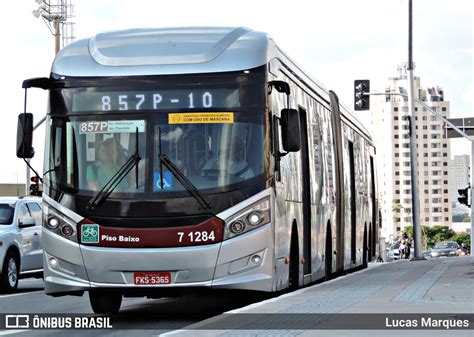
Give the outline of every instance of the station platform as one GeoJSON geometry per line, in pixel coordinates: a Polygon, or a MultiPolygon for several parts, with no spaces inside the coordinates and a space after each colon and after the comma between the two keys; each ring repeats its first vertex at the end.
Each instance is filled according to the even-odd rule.
{"type": "Polygon", "coordinates": [[[217,316],[165,335],[182,336],[357,336],[474,336],[474,257],[468,256],[415,261],[405,260],[388,263],[370,263],[368,268],[322,283],[311,286],[217,316]]]}

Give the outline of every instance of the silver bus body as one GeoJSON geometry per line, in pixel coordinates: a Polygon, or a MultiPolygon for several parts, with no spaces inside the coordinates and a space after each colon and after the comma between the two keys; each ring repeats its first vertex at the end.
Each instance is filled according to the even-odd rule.
{"type": "MultiPolygon", "coordinates": [[[[204,27],[198,28],[139,29],[104,33],[72,43],[60,51],[53,63],[51,73],[55,78],[128,77],[151,75],[161,76],[191,74],[215,74],[249,70],[264,66],[268,82],[278,80],[288,82],[291,89],[290,106],[305,115],[309,181],[302,181],[301,151],[282,157],[279,163],[279,177],[273,176],[267,188],[215,215],[226,223],[241,211],[263,200],[268,200],[270,207],[270,222],[256,229],[213,244],[183,247],[126,248],[88,246],[63,237],[44,227],[43,233],[45,292],[54,296],[80,293],[95,289],[115,289],[125,294],[131,290],[156,291],[202,288],[254,290],[268,292],[281,290],[291,286],[291,272],[296,269],[298,286],[363,266],[374,257],[379,223],[378,218],[374,164],[375,149],[367,132],[343,105],[339,104],[340,114],[338,122],[333,122],[335,106],[331,102],[331,93],[318,82],[312,79],[285,54],[267,34],[245,28],[204,27]],[[171,273],[171,283],[162,285],[134,285],[133,273],[148,271],[165,271],[171,273]],[[309,200],[303,198],[303,184],[310,186],[306,193],[309,200]],[[296,261],[299,266],[295,269],[289,266],[296,261]],[[309,201],[306,211],[302,205],[309,201]],[[297,259],[291,257],[296,251],[297,259]]],[[[47,192],[43,194],[44,204],[74,225],[84,220],[84,216],[69,209],[70,197],[66,192],[58,200],[47,192]]],[[[286,108],[287,98],[274,90],[267,95],[265,110],[272,116],[279,117],[282,109],[286,108]]],[[[275,160],[271,153],[265,153],[267,164],[273,170],[275,160]]],[[[45,157],[50,155],[47,145],[45,157]]]]}

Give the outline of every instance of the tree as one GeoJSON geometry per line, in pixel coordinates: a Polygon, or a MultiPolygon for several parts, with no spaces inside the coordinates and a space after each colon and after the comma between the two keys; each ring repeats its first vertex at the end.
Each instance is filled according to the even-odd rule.
{"type": "Polygon", "coordinates": [[[394,200],[392,206],[393,217],[393,221],[396,223],[400,222],[401,218],[400,217],[401,208],[402,210],[403,208],[399,202],[399,200],[394,200]]]}
{"type": "MultiPolygon", "coordinates": [[[[446,226],[432,226],[434,227],[421,226],[422,234],[422,245],[423,249],[432,248],[437,242],[446,241],[455,241],[459,243],[459,244],[464,243],[465,247],[470,251],[470,234],[466,233],[462,233],[456,234],[453,230],[446,226]]],[[[413,226],[408,226],[404,228],[404,230],[410,238],[413,238],[413,226]]]]}
{"type": "Polygon", "coordinates": [[[404,230],[410,238],[413,238],[413,226],[408,226],[404,228],[404,230]]]}
{"type": "Polygon", "coordinates": [[[450,240],[453,235],[455,234],[453,230],[446,226],[434,226],[428,228],[428,246],[430,247],[434,246],[437,242],[446,241],[450,240]]]}
{"type": "MultiPolygon", "coordinates": [[[[428,236],[428,228],[430,227],[422,226],[421,227],[422,236],[421,241],[422,248],[423,250],[427,248],[428,236]]],[[[408,226],[404,228],[404,230],[410,238],[414,239],[413,232],[413,226],[408,226]]]]}
{"type": "Polygon", "coordinates": [[[403,207],[399,202],[396,201],[398,200],[394,200],[392,206],[392,210],[393,212],[397,212],[399,213],[403,207]]]}
{"type": "Polygon", "coordinates": [[[461,245],[463,242],[465,247],[469,252],[470,250],[471,243],[470,240],[470,234],[466,233],[458,233],[451,237],[450,241],[455,241],[459,244],[461,245]]]}

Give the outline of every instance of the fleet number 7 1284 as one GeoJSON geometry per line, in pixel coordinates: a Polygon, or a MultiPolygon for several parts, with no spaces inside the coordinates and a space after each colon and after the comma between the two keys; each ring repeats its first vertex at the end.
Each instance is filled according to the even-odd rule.
{"type": "Polygon", "coordinates": [[[208,231],[193,231],[186,234],[185,232],[177,232],[178,238],[179,243],[183,242],[183,240],[187,240],[189,242],[202,242],[215,241],[215,235],[214,231],[206,232],[208,231]]]}

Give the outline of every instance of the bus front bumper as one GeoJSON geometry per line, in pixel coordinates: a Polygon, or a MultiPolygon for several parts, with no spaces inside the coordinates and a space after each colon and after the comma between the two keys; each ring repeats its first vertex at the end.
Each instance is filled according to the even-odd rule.
{"type": "Polygon", "coordinates": [[[48,231],[43,231],[44,265],[44,281],[46,294],[57,296],[84,292],[93,289],[106,289],[129,293],[135,292],[142,295],[155,290],[175,290],[193,288],[238,289],[264,291],[272,291],[273,258],[271,223],[257,229],[217,244],[197,246],[169,248],[109,248],[80,245],[48,231]],[[164,285],[134,285],[134,274],[138,272],[170,272],[172,283],[164,285]]]}

